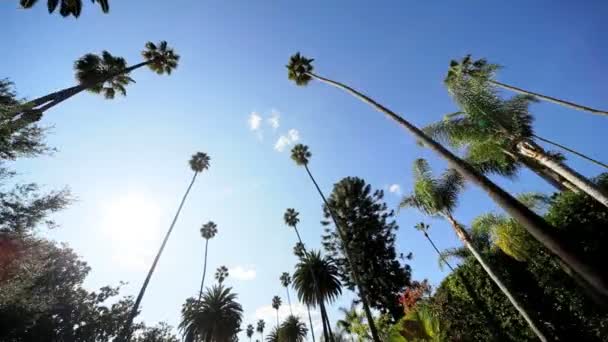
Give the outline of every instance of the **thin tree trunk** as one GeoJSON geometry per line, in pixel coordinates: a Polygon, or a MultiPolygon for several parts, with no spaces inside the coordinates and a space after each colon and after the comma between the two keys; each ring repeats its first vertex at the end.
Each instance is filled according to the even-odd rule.
{"type": "Polygon", "coordinates": [[[348,262],[351,266],[352,276],[354,282],[359,290],[359,296],[361,300],[367,317],[374,342],[381,342],[373,318],[368,302],[367,293],[364,287],[359,280],[358,274],[358,270],[356,270],[356,266],[352,261],[349,249],[345,245],[346,238],[344,232],[338,224],[332,208],[329,205],[324,195],[310,171],[307,164],[303,164],[310,178],[314,184],[317,190],[329,212],[341,240],[344,246],[344,253],[348,262]]]}
{"type": "Polygon", "coordinates": [[[598,165],[608,169],[608,164],[606,164],[595,159],[585,155],[577,151],[572,149],[553,141],[547,139],[534,134],[532,136],[537,139],[544,142],[555,146],[569,152],[598,165]]]}
{"type": "Polygon", "coordinates": [[[310,329],[312,340],[314,342],[316,342],[315,339],[313,324],[310,311],[310,307],[307,303],[308,318],[309,316],[310,329]]]}
{"type": "Polygon", "coordinates": [[[136,300],[125,325],[125,330],[123,339],[118,338],[118,341],[129,342],[132,334],[132,323],[138,312],[139,307],[145,293],[146,289],[158,262],[176,222],[187,197],[196,179],[198,172],[195,172],[189,185],[182,199],[177,211],[169,228],[166,234],[159,250],[148,273],[140,290],[136,300]]]}
{"type": "Polygon", "coordinates": [[[328,341],[330,342],[334,342],[334,337],[332,331],[330,322],[328,316],[324,301],[322,299],[320,302],[320,308],[323,314],[322,318],[324,321],[327,328],[328,341]]]}
{"type": "Polygon", "coordinates": [[[493,80],[488,80],[492,84],[517,93],[527,95],[531,95],[542,100],[553,103],[577,110],[586,111],[594,114],[603,115],[608,115],[608,111],[599,110],[564,100],[536,93],[513,86],[506,84],[493,80]]]}
{"type": "Polygon", "coordinates": [[[469,235],[457,221],[449,214],[445,214],[444,217],[450,222],[459,238],[464,243],[466,247],[480,264],[484,270],[492,280],[506,296],[513,306],[520,314],[528,324],[531,329],[540,340],[544,342],[548,341],[544,335],[536,325],[525,309],[511,293],[507,287],[499,277],[485,261],[473,244],[469,235]]]}
{"type": "Polygon", "coordinates": [[[322,321],[322,325],[324,337],[324,341],[330,341],[330,339],[326,322],[325,318],[325,314],[326,314],[323,309],[324,308],[320,306],[320,312],[322,321]]]}
{"type": "Polygon", "coordinates": [[[198,300],[200,301],[202,296],[204,284],[205,277],[206,273],[207,263],[207,259],[208,245],[209,239],[206,239],[205,247],[204,266],[201,284],[199,294],[199,298],[198,300]]]}
{"type": "Polygon", "coordinates": [[[293,313],[291,304],[289,291],[288,286],[286,286],[286,290],[288,301],[290,312],[290,313],[293,317],[293,313]]]}
{"type": "Polygon", "coordinates": [[[343,84],[319,76],[312,73],[307,73],[313,78],[348,92],[388,116],[406,129],[417,139],[444,159],[466,179],[479,186],[498,204],[511,216],[523,226],[529,233],[580,275],[603,295],[608,297],[608,283],[601,275],[602,273],[598,269],[582,260],[572,248],[560,240],[553,227],[542,218],[517,200],[512,196],[444,147],[436,142],[425,134],[421,130],[390,110],[363,94],[343,84]]]}
{"type": "Polygon", "coordinates": [[[277,331],[279,328],[279,310],[277,307],[276,311],[277,321],[277,331]]]}
{"type": "Polygon", "coordinates": [[[535,173],[540,177],[559,191],[561,192],[568,191],[572,191],[576,193],[580,193],[580,189],[579,189],[563,177],[551,170],[528,158],[520,156],[517,156],[517,159],[523,164],[531,171],[535,173]]]}
{"type": "Polygon", "coordinates": [[[523,141],[516,144],[517,152],[524,156],[531,158],[540,164],[555,172],[573,184],[578,188],[608,208],[608,194],[604,193],[599,187],[589,180],[564,164],[556,160],[545,152],[543,148],[532,141],[523,141]]]}

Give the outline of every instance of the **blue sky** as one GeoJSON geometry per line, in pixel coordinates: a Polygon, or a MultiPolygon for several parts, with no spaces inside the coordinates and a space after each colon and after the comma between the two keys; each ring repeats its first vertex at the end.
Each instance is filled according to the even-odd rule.
{"type": "MultiPolygon", "coordinates": [[[[566,1],[474,1],[431,3],[420,1],[311,1],[296,3],[289,1],[112,1],[110,15],[106,16],[88,2],[78,20],[47,14],[43,2],[31,11],[17,9],[17,0],[0,3],[1,40],[5,43],[0,60],[0,77],[11,77],[20,95],[31,98],[74,84],[72,62],[85,53],[107,50],[135,64],[146,41],[167,40],[182,57],[179,68],[168,78],[141,69],[132,74],[138,83],[128,86],[128,96],[111,101],[85,93],[48,112],[42,122],[53,127],[48,143],[60,150],[54,156],[20,161],[14,165],[23,181],[38,181],[50,190],[68,185],[79,200],[56,218],[61,227],[46,234],[51,238],[68,243],[94,268],[86,283],[90,289],[127,280],[123,293],[135,295],[191,175],[186,160],[199,149],[211,155],[211,168],[198,179],[144,298],[141,318],[150,323],[163,320],[177,326],[181,304],[198,289],[202,268],[203,241],[198,231],[202,223],[214,220],[220,232],[210,243],[210,270],[222,265],[242,270],[241,279],[229,278],[245,310],[245,324],[263,315],[271,326],[273,317],[267,310],[273,295],[285,293],[277,280],[282,271],[291,271],[296,258],[290,252],[296,236],[281,223],[285,207],[296,207],[301,213],[303,237],[309,245],[319,245],[321,204],[305,173],[289,160],[288,147],[281,153],[274,148],[277,141],[294,129],[300,141],[309,145],[313,154],[311,168],[325,192],[344,176],[360,176],[379,189],[397,183],[403,193],[411,190],[411,164],[416,157],[427,157],[438,172],[446,165],[418,145],[396,125],[348,95],[316,82],[302,89],[288,82],[284,65],[295,50],[315,58],[316,72],[357,87],[419,125],[430,123],[457,109],[441,83],[450,59],[470,53],[505,66],[498,80],[595,107],[608,108],[605,77],[608,66],[607,25],[608,2],[587,0],[584,5],[566,1]],[[252,131],[249,120],[253,111],[261,117],[259,129],[252,131]],[[279,126],[275,130],[267,119],[279,112],[279,126]]],[[[584,151],[605,162],[608,152],[599,141],[605,133],[605,118],[545,104],[534,104],[537,134],[584,151]]],[[[410,209],[399,214],[398,251],[414,253],[413,274],[416,279],[428,278],[436,285],[444,275],[437,266],[437,258],[423,238],[410,228],[422,219],[433,225],[431,234],[441,248],[459,244],[446,223],[425,218],[410,209]]],[[[495,207],[481,191],[468,187],[455,214],[464,223],[495,207]]],[[[515,182],[496,179],[513,193],[524,191],[550,191],[549,186],[525,171],[515,182]]],[[[596,175],[601,169],[571,157],[569,163],[585,175],[596,175]]],[[[331,321],[338,319],[335,307],[348,305],[348,295],[332,307],[331,321]]],[[[390,206],[398,204],[399,194],[387,192],[386,199],[390,206]]]]}

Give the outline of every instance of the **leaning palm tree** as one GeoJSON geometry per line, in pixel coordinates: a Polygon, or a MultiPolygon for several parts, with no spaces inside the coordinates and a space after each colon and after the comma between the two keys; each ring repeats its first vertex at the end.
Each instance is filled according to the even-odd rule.
{"type": "MultiPolygon", "coordinates": [[[[304,166],[304,167],[328,210],[336,228],[339,237],[342,242],[347,241],[345,234],[340,225],[338,225],[335,215],[325,196],[318,185],[308,166],[311,153],[306,145],[298,144],[293,147],[291,154],[291,159],[299,166],[304,166]]],[[[374,342],[380,342],[380,339],[376,329],[370,307],[369,306],[365,288],[364,287],[359,280],[358,270],[352,269],[352,277],[355,284],[359,291],[359,296],[363,304],[364,310],[370,324],[370,329],[374,342]]],[[[344,253],[349,265],[354,265],[350,250],[347,246],[344,247],[344,253]]]]}
{"type": "Polygon", "coordinates": [[[126,61],[122,58],[113,56],[105,50],[101,56],[93,54],[87,54],[76,61],[74,66],[78,85],[60,90],[32,100],[22,106],[27,109],[14,112],[14,121],[29,113],[37,113],[31,121],[38,121],[45,111],[78,94],[86,90],[96,93],[100,93],[110,100],[117,92],[125,96],[126,92],[124,86],[133,81],[129,76],[131,72],[139,68],[146,66],[158,74],[170,74],[178,66],[179,56],[168,46],[166,41],[162,41],[157,45],[151,42],[147,42],[142,54],[144,61],[140,63],[126,67],[126,61]]]}
{"type": "Polygon", "coordinates": [[[387,108],[376,102],[371,98],[344,84],[325,78],[313,73],[313,59],[309,59],[297,53],[291,57],[287,67],[289,79],[294,81],[296,85],[303,86],[307,85],[313,78],[343,90],[347,92],[388,116],[408,131],[418,140],[448,162],[450,166],[459,172],[465,178],[480,187],[499,205],[510,215],[522,224],[531,235],[560,258],[570,267],[578,273],[592,286],[608,297],[608,281],[601,275],[604,273],[582,259],[573,248],[559,238],[555,229],[542,218],[517,200],[482,174],[440,144],[432,139],[418,128],[403,118],[387,108]]]}
{"type": "Polygon", "coordinates": [[[259,319],[261,320],[258,320],[256,330],[261,336],[261,341],[265,340],[264,339],[264,336],[265,322],[263,319],[259,319]]]}
{"type": "Polygon", "coordinates": [[[277,330],[279,327],[279,309],[282,304],[282,301],[280,297],[278,296],[274,296],[272,299],[272,308],[276,310],[277,324],[277,330]]]}
{"type": "Polygon", "coordinates": [[[254,333],[254,326],[251,324],[247,325],[246,334],[250,341],[251,342],[252,337],[254,333]]]}
{"type": "Polygon", "coordinates": [[[223,266],[218,267],[215,274],[215,277],[219,284],[222,284],[227,277],[229,276],[229,272],[227,267],[222,265],[223,266]]]}
{"type": "MultiPolygon", "coordinates": [[[[82,9],[82,0],[47,0],[47,8],[49,13],[53,13],[59,5],[59,12],[62,17],[67,17],[71,15],[77,18],[80,14],[82,9]]],[[[92,0],[93,3],[98,2],[104,14],[109,12],[109,5],[108,0],[92,0]]],[[[20,4],[24,9],[28,9],[33,7],[39,0],[20,0],[20,4]]]]}
{"type": "Polygon", "coordinates": [[[601,115],[608,115],[608,111],[600,110],[592,108],[582,105],[533,92],[500,82],[495,80],[496,72],[501,66],[489,63],[484,59],[472,60],[471,55],[467,55],[459,61],[453,59],[450,63],[448,78],[453,78],[455,79],[464,77],[474,79],[476,82],[485,83],[521,94],[534,97],[546,101],[558,104],[570,108],[601,115]]]}
{"type": "Polygon", "coordinates": [[[182,309],[182,318],[179,327],[184,337],[192,338],[193,341],[199,341],[210,342],[214,341],[221,342],[228,342],[233,340],[240,329],[243,311],[241,305],[236,301],[237,295],[231,292],[231,288],[220,285],[214,285],[214,286],[206,291],[200,301],[190,297],[186,302],[182,309]]]}
{"type": "Polygon", "coordinates": [[[451,225],[459,238],[484,269],[488,275],[507,297],[511,303],[520,314],[526,321],[532,330],[541,341],[548,341],[545,337],[525,309],[513,295],[497,274],[495,274],[491,267],[485,260],[474,245],[470,236],[466,230],[453,216],[453,212],[457,204],[458,195],[464,185],[463,179],[458,173],[453,170],[448,170],[439,178],[434,178],[431,173],[430,168],[426,160],[422,159],[416,159],[414,166],[414,188],[413,193],[404,197],[400,204],[402,208],[409,207],[413,207],[419,210],[423,213],[432,217],[441,217],[448,221],[451,225]]]}
{"type": "Polygon", "coordinates": [[[217,233],[217,226],[214,222],[210,221],[203,225],[200,230],[201,235],[205,240],[205,248],[204,265],[202,279],[199,294],[199,300],[202,295],[206,272],[207,264],[207,260],[208,244],[210,239],[214,238],[217,233]]]}
{"type": "Polygon", "coordinates": [[[298,317],[291,315],[281,324],[279,331],[279,340],[282,342],[301,342],[305,341],[306,335],[308,330],[305,323],[300,321],[298,317]]]}
{"type": "Polygon", "coordinates": [[[140,305],[150,280],[157,264],[179,216],[190,191],[199,173],[200,173],[209,168],[210,157],[206,153],[198,152],[193,155],[189,162],[191,169],[194,173],[190,183],[184,195],[183,196],[177,211],[172,221],[154,260],[146,277],[133,306],[125,324],[123,335],[124,340],[118,337],[118,341],[129,341],[132,333],[132,326],[133,320],[138,313],[140,305]]]}
{"type": "Polygon", "coordinates": [[[290,314],[293,315],[290,298],[289,291],[289,286],[291,283],[291,277],[289,273],[287,272],[283,272],[280,277],[280,281],[282,286],[285,287],[289,306],[290,314]]]}
{"type": "Polygon", "coordinates": [[[323,325],[325,341],[332,341],[333,337],[325,303],[333,302],[342,292],[342,286],[339,277],[339,272],[337,267],[331,258],[327,257],[322,257],[319,251],[309,251],[296,265],[296,269],[293,275],[293,285],[298,295],[300,301],[312,307],[319,306],[323,325]]]}

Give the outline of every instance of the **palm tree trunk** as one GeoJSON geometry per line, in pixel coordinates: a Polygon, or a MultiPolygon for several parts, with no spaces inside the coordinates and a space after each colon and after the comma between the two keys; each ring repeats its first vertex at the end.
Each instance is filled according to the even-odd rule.
{"type": "Polygon", "coordinates": [[[517,156],[517,159],[529,169],[555,188],[561,192],[568,191],[572,191],[576,193],[580,193],[580,189],[579,189],[571,183],[558,174],[534,161],[527,158],[521,156],[517,156]]]}
{"type": "Polygon", "coordinates": [[[310,307],[307,303],[307,310],[309,319],[310,329],[312,340],[314,342],[315,342],[315,338],[313,324],[310,311],[310,307]]]}
{"type": "Polygon", "coordinates": [[[277,323],[277,331],[279,328],[279,310],[277,307],[276,311],[277,323]]]}
{"type": "Polygon", "coordinates": [[[512,196],[444,147],[436,142],[425,134],[418,128],[387,108],[381,105],[365,95],[343,84],[319,76],[312,73],[308,73],[311,77],[343,90],[351,94],[385,114],[409,131],[413,136],[444,159],[466,179],[479,186],[498,204],[511,216],[523,226],[531,235],[585,279],[592,287],[596,288],[599,292],[608,297],[608,282],[601,276],[602,272],[580,258],[576,252],[559,238],[555,229],[542,218],[517,200],[512,196]]]}
{"type": "Polygon", "coordinates": [[[606,164],[595,159],[585,155],[577,151],[572,149],[553,141],[547,139],[534,134],[532,136],[537,139],[544,142],[555,146],[569,152],[598,165],[608,169],[608,164],[606,164]]]}
{"type": "Polygon", "coordinates": [[[527,95],[531,95],[537,98],[560,105],[577,110],[586,111],[594,114],[603,115],[608,115],[608,111],[599,110],[567,101],[544,95],[525,90],[517,87],[506,84],[493,80],[487,80],[492,84],[511,91],[521,94],[527,95]]]}
{"type": "Polygon", "coordinates": [[[209,239],[206,239],[205,247],[204,266],[201,284],[199,293],[199,297],[198,300],[200,301],[202,296],[204,284],[205,277],[206,273],[207,263],[207,259],[208,245],[209,239]]]}
{"type": "Polygon", "coordinates": [[[608,194],[604,193],[599,187],[589,180],[564,164],[556,160],[551,156],[546,153],[543,148],[532,141],[529,140],[520,142],[516,144],[517,152],[524,156],[532,159],[563,177],[578,188],[608,208],[608,194]]]}
{"type": "Polygon", "coordinates": [[[362,302],[365,313],[368,320],[371,333],[374,342],[381,342],[373,318],[368,302],[367,294],[364,287],[359,280],[358,274],[358,270],[356,270],[356,266],[351,257],[349,249],[345,245],[346,237],[344,232],[338,224],[333,210],[329,205],[324,195],[310,171],[307,164],[303,164],[310,178],[314,184],[317,190],[329,212],[341,240],[344,246],[344,253],[347,260],[351,267],[352,273],[352,277],[359,291],[359,296],[362,302]]]}
{"type": "Polygon", "coordinates": [[[320,299],[320,309],[322,313],[322,320],[324,321],[324,325],[326,325],[327,333],[328,337],[327,341],[332,342],[334,342],[334,337],[331,329],[331,325],[329,320],[324,301],[320,299]]]}
{"type": "Polygon", "coordinates": [[[325,316],[326,313],[324,312],[323,307],[320,306],[320,311],[322,322],[323,333],[324,337],[324,341],[330,341],[329,332],[328,334],[328,329],[326,321],[325,316]]]}
{"type": "Polygon", "coordinates": [[[288,286],[286,286],[286,290],[287,296],[290,312],[290,313],[293,317],[293,313],[291,304],[289,291],[288,286]]]}
{"type": "Polygon", "coordinates": [[[506,296],[513,306],[520,314],[528,324],[531,329],[534,333],[541,341],[546,342],[547,339],[537,326],[524,308],[512,294],[505,284],[502,281],[499,277],[485,261],[484,259],[473,244],[471,238],[463,227],[449,214],[445,214],[444,216],[453,227],[460,240],[463,242],[466,247],[480,264],[484,270],[492,280],[506,296]]]}
{"type": "Polygon", "coordinates": [[[148,273],[140,290],[136,300],[125,325],[123,339],[118,338],[118,341],[125,342],[129,342],[132,334],[132,324],[135,317],[138,313],[139,307],[145,293],[146,289],[154,271],[171,233],[178,218],[182,208],[189,193],[196,179],[198,172],[195,172],[189,185],[182,199],[177,211],[169,228],[166,234],[159,250],[148,273]]]}

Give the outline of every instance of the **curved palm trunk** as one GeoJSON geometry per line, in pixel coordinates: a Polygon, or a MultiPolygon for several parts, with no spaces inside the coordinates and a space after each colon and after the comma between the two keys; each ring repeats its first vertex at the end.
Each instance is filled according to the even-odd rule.
{"type": "MultiPolygon", "coordinates": [[[[366,315],[372,336],[374,342],[381,342],[373,318],[368,302],[367,294],[364,287],[359,280],[358,273],[352,259],[348,248],[344,247],[344,253],[347,260],[351,267],[352,273],[352,277],[359,291],[359,295],[366,315]]],[[[310,178],[314,184],[317,190],[329,212],[340,238],[343,243],[346,241],[344,232],[338,224],[332,209],[329,205],[324,195],[310,171],[307,164],[303,164],[310,178]]]]}
{"type": "Polygon", "coordinates": [[[531,95],[537,98],[560,105],[577,110],[586,111],[594,114],[603,115],[608,115],[608,111],[605,111],[596,109],[581,105],[575,103],[536,93],[503,83],[493,80],[487,80],[492,84],[511,91],[521,94],[527,95],[531,95]]]}
{"type": "Polygon", "coordinates": [[[537,139],[544,142],[555,146],[566,151],[567,151],[580,157],[591,162],[608,169],[608,164],[606,164],[602,162],[583,154],[577,151],[567,147],[558,143],[534,134],[532,136],[537,139]]]}
{"type": "Polygon", "coordinates": [[[387,108],[381,105],[365,95],[343,84],[314,74],[308,73],[313,78],[343,90],[347,92],[385,114],[409,131],[413,136],[444,159],[467,180],[479,186],[498,204],[511,216],[523,226],[531,235],[574,270],[602,295],[608,297],[608,283],[599,270],[582,260],[572,248],[560,240],[553,227],[538,215],[518,201],[512,196],[455,155],[450,151],[426,135],[418,128],[387,108]]]}
{"type": "Polygon", "coordinates": [[[469,235],[457,221],[449,214],[445,214],[444,217],[450,222],[459,238],[480,264],[484,270],[492,280],[506,296],[513,306],[520,314],[528,324],[531,329],[540,340],[544,342],[548,341],[524,308],[512,294],[505,284],[501,280],[498,275],[494,273],[492,269],[485,261],[473,244],[469,235]]]}
{"type": "Polygon", "coordinates": [[[290,313],[293,317],[293,313],[290,299],[289,289],[288,286],[286,286],[286,290],[287,296],[290,312],[290,313]]]}
{"type": "Polygon", "coordinates": [[[125,342],[130,341],[132,333],[132,324],[135,317],[138,313],[139,307],[153,273],[167,242],[177,220],[187,197],[196,179],[198,172],[195,172],[191,181],[182,199],[177,211],[161,245],[158,252],[148,273],[140,290],[136,300],[125,325],[123,338],[118,338],[118,341],[125,342]]]}
{"type": "Polygon", "coordinates": [[[527,140],[516,144],[517,152],[524,156],[532,159],[563,177],[578,188],[608,208],[608,194],[604,193],[598,186],[577,172],[560,162],[556,160],[545,152],[543,148],[532,141],[527,140]]]}
{"type": "Polygon", "coordinates": [[[204,284],[205,277],[206,273],[207,263],[207,259],[208,245],[209,239],[206,239],[205,247],[204,266],[201,284],[199,293],[199,297],[198,300],[200,301],[202,296],[204,284]]]}
{"type": "Polygon", "coordinates": [[[307,310],[309,319],[310,329],[312,340],[314,342],[315,342],[315,338],[313,324],[310,311],[310,307],[307,303],[307,310]]]}

